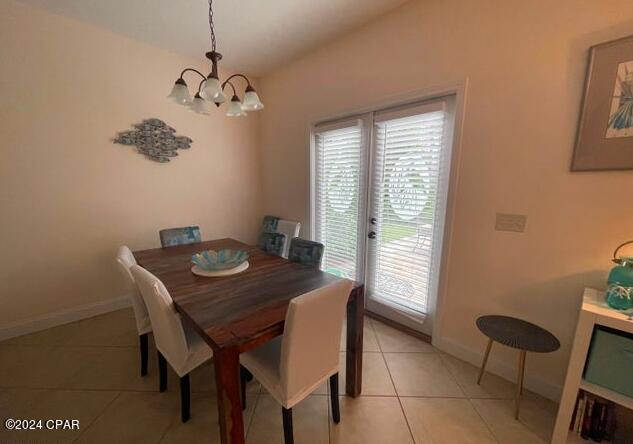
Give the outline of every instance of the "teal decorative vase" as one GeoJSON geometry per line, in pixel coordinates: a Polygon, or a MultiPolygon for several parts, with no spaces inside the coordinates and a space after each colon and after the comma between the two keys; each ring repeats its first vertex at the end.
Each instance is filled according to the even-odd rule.
{"type": "Polygon", "coordinates": [[[632,240],[621,245],[615,250],[614,255],[613,262],[617,264],[611,271],[608,278],[608,287],[606,293],[606,300],[609,306],[618,310],[628,310],[633,308],[633,257],[616,257],[618,251],[622,246],[633,243],[632,240]]]}

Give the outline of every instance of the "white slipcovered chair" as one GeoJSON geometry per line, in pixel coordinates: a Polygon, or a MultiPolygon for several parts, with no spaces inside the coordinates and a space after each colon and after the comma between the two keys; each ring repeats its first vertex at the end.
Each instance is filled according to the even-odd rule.
{"type": "MultiPolygon", "coordinates": [[[[293,444],[292,415],[292,407],[309,395],[329,377],[333,421],[337,424],[340,420],[338,392],[339,350],[341,333],[346,306],[353,283],[348,280],[338,280],[331,284],[292,299],[286,315],[284,331],[283,335],[259,347],[240,355],[240,361],[282,406],[282,414],[285,444],[293,444]]],[[[246,384],[242,381],[242,391],[246,384]]]]}
{"type": "Polygon", "coordinates": [[[148,311],[130,270],[132,266],[137,264],[132,252],[127,246],[122,246],[118,249],[117,256],[117,261],[120,271],[128,285],[131,300],[136,323],[137,332],[139,336],[140,348],[141,376],[147,375],[148,355],[148,335],[152,330],[148,311]]]}
{"type": "Polygon", "coordinates": [[[285,258],[288,258],[290,243],[293,238],[298,237],[301,225],[301,222],[279,219],[277,226],[277,232],[285,235],[286,237],[281,256],[285,258]]]}
{"type": "Polygon", "coordinates": [[[180,377],[181,405],[181,417],[183,423],[190,419],[190,396],[189,373],[212,357],[212,350],[196,332],[182,323],[180,316],[175,310],[172,299],[164,285],[158,278],[138,265],[132,265],[131,271],[142,295],[150,317],[154,336],[159,358],[159,371],[160,377],[159,388],[162,393],[167,387],[166,360],[180,377]]]}

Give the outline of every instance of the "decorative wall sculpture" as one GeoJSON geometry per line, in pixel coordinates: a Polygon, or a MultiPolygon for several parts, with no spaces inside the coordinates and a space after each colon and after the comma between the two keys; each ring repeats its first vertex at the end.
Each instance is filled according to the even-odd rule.
{"type": "Polygon", "coordinates": [[[179,136],[175,134],[176,130],[168,125],[160,119],[151,118],[134,125],[134,130],[119,132],[113,140],[114,143],[125,145],[135,145],[139,153],[145,154],[149,159],[162,163],[169,162],[172,157],[178,156],[178,150],[191,148],[192,139],[185,136],[179,136]]]}

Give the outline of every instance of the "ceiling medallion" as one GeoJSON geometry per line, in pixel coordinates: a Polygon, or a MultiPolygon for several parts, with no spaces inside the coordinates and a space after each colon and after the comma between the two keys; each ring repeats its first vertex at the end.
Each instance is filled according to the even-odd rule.
{"type": "Polygon", "coordinates": [[[232,96],[226,114],[231,117],[245,116],[247,111],[258,111],[264,107],[257,93],[246,76],[239,73],[229,76],[224,82],[220,83],[218,72],[218,62],[222,59],[222,55],[216,51],[216,40],[213,21],[212,0],[209,0],[209,23],[211,38],[212,50],[206,53],[206,57],[212,62],[212,71],[206,76],[196,69],[190,68],[185,68],[176,81],[168,98],[174,102],[188,107],[193,111],[200,114],[209,114],[211,109],[210,104],[213,103],[218,107],[226,101],[227,97],[224,92],[228,84],[231,88],[232,96]],[[198,90],[192,99],[183,75],[189,72],[197,73],[202,79],[198,86],[198,90]],[[234,82],[240,77],[247,82],[243,101],[238,97],[234,82]]]}

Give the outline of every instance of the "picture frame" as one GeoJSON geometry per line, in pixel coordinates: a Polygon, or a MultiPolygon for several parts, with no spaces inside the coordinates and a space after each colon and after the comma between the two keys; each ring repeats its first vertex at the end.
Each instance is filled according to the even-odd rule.
{"type": "Polygon", "coordinates": [[[633,35],[593,46],[589,49],[589,59],[580,116],[570,170],[576,171],[624,170],[633,169],[633,35]]]}

